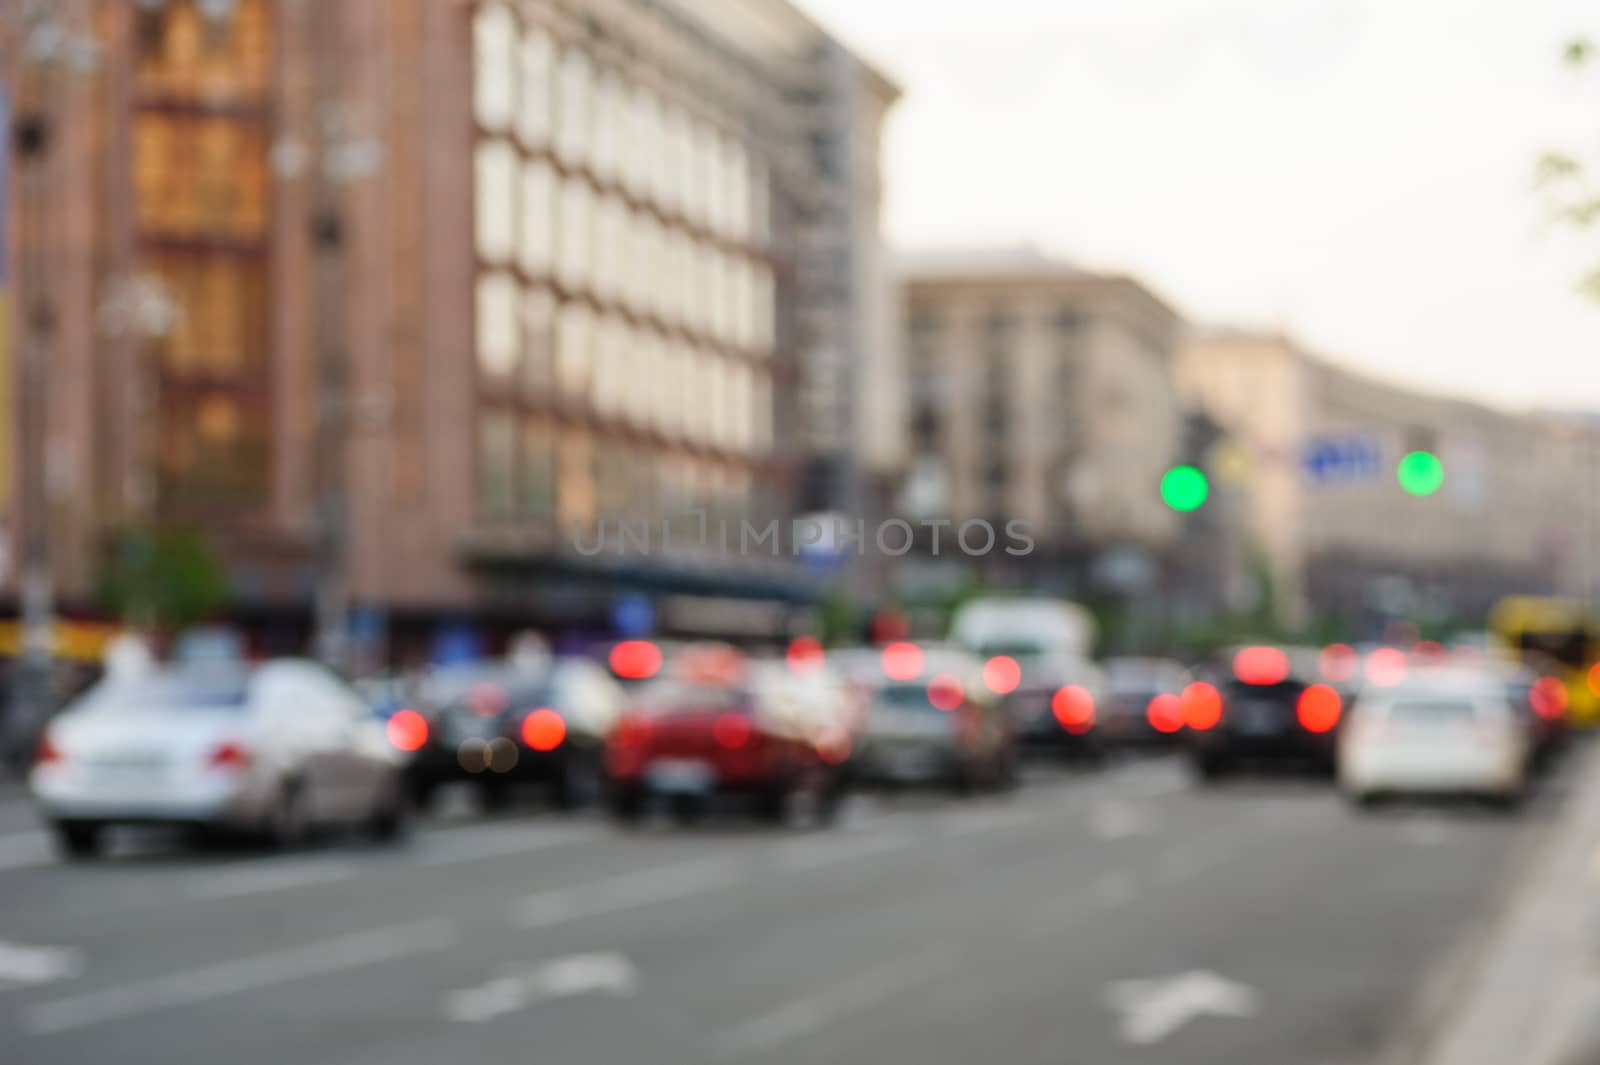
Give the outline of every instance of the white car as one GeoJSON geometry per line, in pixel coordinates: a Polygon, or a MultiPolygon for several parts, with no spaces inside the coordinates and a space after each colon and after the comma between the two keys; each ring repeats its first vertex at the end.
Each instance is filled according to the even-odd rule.
{"type": "Polygon", "coordinates": [[[312,827],[334,824],[362,824],[379,838],[393,838],[404,830],[407,811],[401,755],[362,699],[332,672],[309,660],[277,660],[254,667],[236,663],[207,663],[111,675],[48,724],[39,744],[29,782],[34,800],[69,856],[97,854],[106,825],[125,823],[157,823],[254,832],[281,845],[295,844],[312,827]]]}
{"type": "Polygon", "coordinates": [[[1501,680],[1479,671],[1441,670],[1418,674],[1397,687],[1369,687],[1359,696],[1340,736],[1337,756],[1339,781],[1346,794],[1359,802],[1391,794],[1475,794],[1513,802],[1521,797],[1525,786],[1531,743],[1526,723],[1501,680]]]}

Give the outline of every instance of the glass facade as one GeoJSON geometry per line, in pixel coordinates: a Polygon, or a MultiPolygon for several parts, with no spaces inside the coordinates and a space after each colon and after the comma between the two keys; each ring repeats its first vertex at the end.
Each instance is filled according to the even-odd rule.
{"type": "Polygon", "coordinates": [[[476,335],[481,400],[480,513],[486,520],[651,516],[664,507],[704,503],[738,516],[754,513],[759,481],[750,470],[771,449],[771,358],[776,285],[764,249],[765,172],[741,141],[721,127],[706,102],[664,90],[643,58],[619,67],[526,17],[507,2],[480,3],[474,17],[475,237],[479,268],[476,335]]]}

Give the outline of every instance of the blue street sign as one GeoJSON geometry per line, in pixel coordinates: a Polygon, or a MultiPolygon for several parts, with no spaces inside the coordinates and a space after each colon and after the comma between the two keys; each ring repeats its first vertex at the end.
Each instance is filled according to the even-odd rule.
{"type": "Polygon", "coordinates": [[[1301,451],[1301,468],[1308,479],[1319,484],[1327,484],[1378,479],[1383,475],[1382,447],[1375,438],[1353,434],[1309,438],[1301,451]]]}
{"type": "Polygon", "coordinates": [[[469,625],[453,624],[440,630],[435,636],[432,649],[432,662],[437,665],[455,665],[475,662],[483,657],[483,645],[481,635],[469,625]]]}
{"type": "Polygon", "coordinates": [[[655,627],[656,611],[649,597],[633,594],[618,599],[612,608],[612,625],[616,632],[626,638],[636,638],[648,635],[655,627]]]}

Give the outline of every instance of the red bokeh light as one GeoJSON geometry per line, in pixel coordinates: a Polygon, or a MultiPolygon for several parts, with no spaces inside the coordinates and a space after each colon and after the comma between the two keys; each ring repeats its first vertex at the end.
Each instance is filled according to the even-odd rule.
{"type": "Polygon", "coordinates": [[[899,641],[888,645],[882,651],[881,660],[883,671],[890,679],[903,682],[914,680],[922,671],[924,658],[922,650],[914,643],[899,641]]]}
{"type": "Polygon", "coordinates": [[[952,711],[962,704],[964,696],[964,689],[960,679],[948,674],[940,674],[930,680],[927,691],[929,700],[935,707],[943,711],[952,711]]]}
{"type": "Polygon", "coordinates": [[[544,752],[552,751],[559,747],[566,737],[567,727],[561,715],[552,709],[542,708],[529,714],[523,721],[521,732],[524,743],[533,750],[544,752]]]}
{"type": "Polygon", "coordinates": [[[1280,648],[1261,646],[1240,649],[1235,655],[1233,664],[1236,677],[1242,682],[1252,685],[1271,685],[1283,682],[1289,676],[1289,661],[1287,655],[1280,648]]]}
{"type": "Polygon", "coordinates": [[[1220,693],[1213,685],[1203,682],[1195,682],[1186,687],[1181,696],[1182,715],[1184,724],[1197,731],[1206,731],[1214,727],[1220,722],[1223,711],[1223,701],[1220,693]]]}
{"type": "Polygon", "coordinates": [[[1300,723],[1307,731],[1318,734],[1330,731],[1337,725],[1342,713],[1342,701],[1337,691],[1328,685],[1318,684],[1307,687],[1302,693],[1297,705],[1297,716],[1300,723]]]}
{"type": "Polygon", "coordinates": [[[404,751],[417,751],[428,741],[429,729],[426,719],[417,711],[409,709],[401,709],[391,716],[386,725],[386,734],[391,744],[398,749],[404,751]]]}
{"type": "Polygon", "coordinates": [[[984,682],[990,691],[998,695],[1007,695],[1015,691],[1021,680],[1021,667],[1013,657],[1003,655],[992,657],[986,662],[983,672],[984,682]]]}
{"type": "Polygon", "coordinates": [[[1147,719],[1153,728],[1164,734],[1176,733],[1183,727],[1185,719],[1183,703],[1179,696],[1168,693],[1162,693],[1151,699],[1146,710],[1147,719]]]}
{"type": "Polygon", "coordinates": [[[1093,726],[1096,716],[1093,697],[1084,687],[1074,685],[1060,688],[1052,698],[1052,712],[1061,727],[1068,732],[1077,735],[1085,733],[1093,726]]]}
{"type": "Polygon", "coordinates": [[[1565,715],[1568,703],[1568,694],[1565,686],[1560,679],[1553,677],[1542,677],[1532,685],[1530,692],[1530,703],[1536,715],[1545,720],[1558,720],[1565,715]]]}
{"type": "Polygon", "coordinates": [[[612,649],[609,656],[609,663],[612,670],[618,677],[630,680],[643,680],[654,676],[661,669],[662,657],[660,649],[653,642],[640,640],[618,642],[612,649]]]}
{"type": "Polygon", "coordinates": [[[1325,648],[1319,656],[1319,668],[1323,678],[1335,683],[1347,682],[1357,676],[1361,666],[1359,654],[1351,647],[1345,644],[1337,643],[1325,648]]]}
{"type": "Polygon", "coordinates": [[[1392,687],[1401,683],[1407,675],[1408,665],[1406,655],[1398,649],[1385,647],[1373,650],[1367,655],[1365,666],[1367,680],[1372,684],[1379,687],[1392,687]]]}
{"type": "Polygon", "coordinates": [[[799,636],[792,640],[788,647],[786,657],[789,668],[792,672],[799,674],[808,674],[817,672],[823,667],[825,660],[825,651],[821,642],[814,636],[799,636]]]}

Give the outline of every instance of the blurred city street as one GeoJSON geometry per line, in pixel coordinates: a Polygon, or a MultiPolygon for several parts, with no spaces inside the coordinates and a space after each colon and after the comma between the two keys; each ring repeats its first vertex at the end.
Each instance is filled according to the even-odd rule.
{"type": "Polygon", "coordinates": [[[396,853],[335,843],[295,856],[181,855],[138,840],[93,869],[58,865],[15,802],[0,806],[6,949],[0,956],[0,1022],[19,1061],[393,1063],[451,1061],[470,1045],[475,1060],[1021,1063],[1178,1061],[1222,1065],[1369,1062],[1410,1024],[1418,989],[1460,976],[1462,946],[1480,936],[1521,863],[1557,814],[1570,777],[1553,778],[1523,819],[1462,807],[1404,809],[1360,820],[1321,790],[1293,780],[1263,780],[1199,794],[1171,760],[1157,758],[1082,776],[1040,769],[1025,796],[956,807],[940,801],[861,799],[834,833],[758,834],[736,826],[620,831],[586,818],[518,818],[454,826],[431,822],[396,853]],[[1248,1007],[1232,1015],[1206,995],[1166,1002],[1157,986],[1119,1003],[1118,985],[1167,983],[1204,973],[1248,991],[1248,1007]],[[12,960],[23,946],[58,953],[29,972],[12,960]],[[544,982],[540,971],[565,964],[568,978],[544,982]]]}

